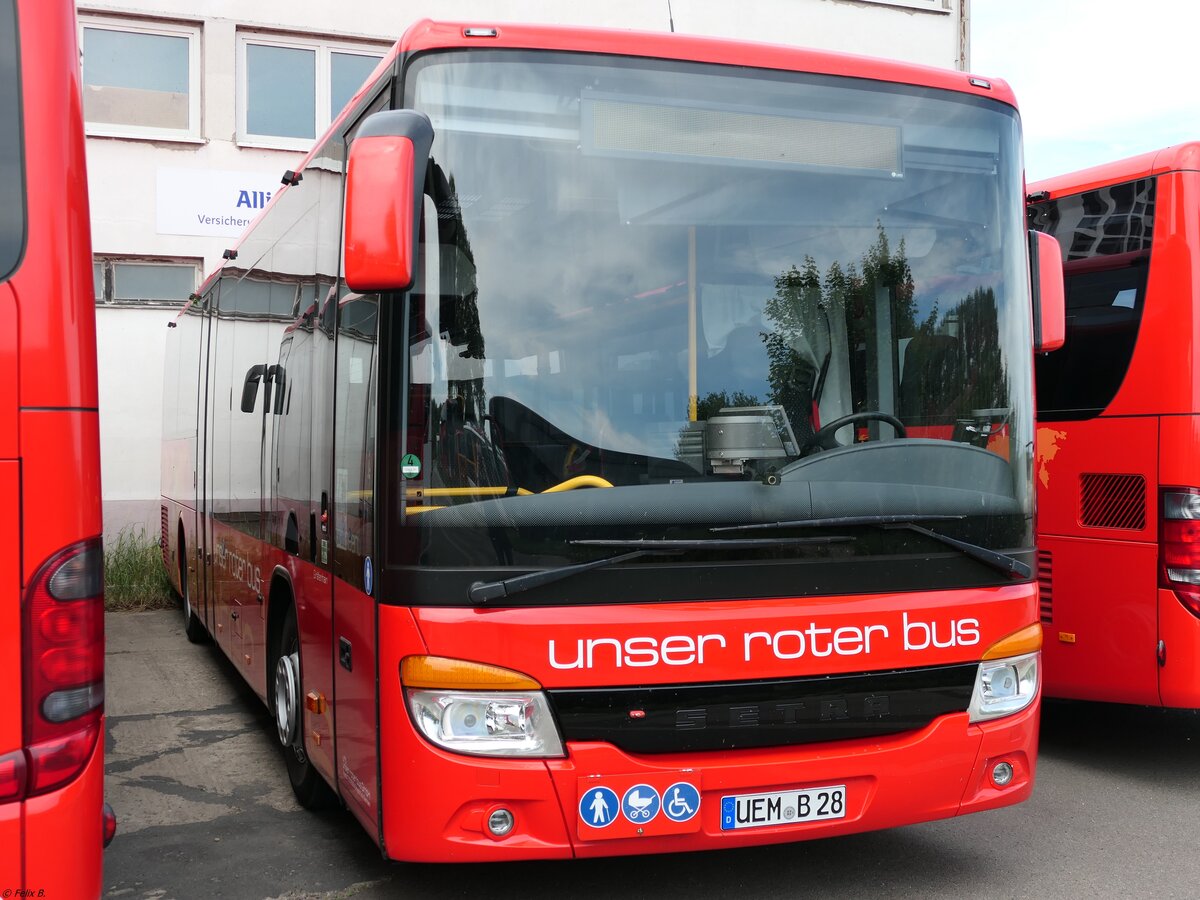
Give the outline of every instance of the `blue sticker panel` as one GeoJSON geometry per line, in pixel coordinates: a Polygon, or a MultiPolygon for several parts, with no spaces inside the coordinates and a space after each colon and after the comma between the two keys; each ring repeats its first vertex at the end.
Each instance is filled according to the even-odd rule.
{"type": "Polygon", "coordinates": [[[698,789],[692,784],[685,782],[680,782],[670,786],[664,793],[662,799],[663,811],[667,818],[675,822],[685,822],[690,820],[698,813],[700,804],[700,795],[698,789]]]}
{"type": "Polygon", "coordinates": [[[370,556],[364,557],[363,570],[363,575],[364,591],[367,595],[371,595],[373,590],[373,564],[370,556]]]}
{"type": "Polygon", "coordinates": [[[588,789],[581,798],[579,804],[579,816],[584,823],[595,828],[603,828],[611,824],[617,815],[620,803],[616,794],[613,790],[602,786],[588,789]]]}
{"type": "Polygon", "coordinates": [[[625,793],[621,803],[622,813],[627,820],[635,824],[644,824],[653,820],[658,813],[661,805],[659,794],[654,788],[644,784],[639,784],[629,788],[625,793]]]}

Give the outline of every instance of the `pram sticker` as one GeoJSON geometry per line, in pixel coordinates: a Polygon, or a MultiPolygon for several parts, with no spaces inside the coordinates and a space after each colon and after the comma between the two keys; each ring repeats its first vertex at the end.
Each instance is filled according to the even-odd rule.
{"type": "Polygon", "coordinates": [[[627,790],[624,795],[621,805],[622,813],[627,820],[635,824],[644,824],[653,820],[660,810],[660,798],[658,793],[654,788],[644,784],[637,784],[627,790]]]}
{"type": "Polygon", "coordinates": [[[616,794],[613,790],[602,786],[588,789],[581,798],[579,805],[579,815],[582,821],[593,828],[603,828],[611,824],[617,816],[618,806],[618,799],[616,794]]]}
{"type": "Polygon", "coordinates": [[[700,793],[692,784],[685,782],[679,782],[672,785],[664,792],[662,800],[664,814],[674,822],[686,822],[695,816],[699,810],[700,800],[700,793]]]}

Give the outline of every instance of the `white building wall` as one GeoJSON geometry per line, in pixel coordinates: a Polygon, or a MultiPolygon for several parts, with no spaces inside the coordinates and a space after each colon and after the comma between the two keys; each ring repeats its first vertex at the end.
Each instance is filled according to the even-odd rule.
{"type": "MultiPolygon", "coordinates": [[[[966,0],[755,0],[735,5],[714,0],[449,0],[427,3],[360,0],[350,4],[313,0],[205,0],[128,0],[122,3],[80,3],[80,19],[99,16],[140,26],[168,22],[200,28],[201,126],[199,140],[183,141],[90,136],[87,141],[94,251],[98,257],[198,260],[204,273],[213,270],[236,238],[159,233],[158,213],[159,170],[194,170],[199,180],[211,172],[246,173],[248,186],[278,184],[278,177],[300,159],[301,152],[241,146],[237,142],[237,34],[246,30],[365,43],[377,42],[381,51],[417,19],[425,17],[493,24],[513,21],[677,32],[832,49],[951,68],[965,69],[967,40],[966,0]]],[[[165,329],[176,309],[121,306],[98,309],[102,471],[107,534],[129,527],[157,534],[162,380],[165,329]]],[[[166,172],[176,186],[187,178],[166,172]]]]}

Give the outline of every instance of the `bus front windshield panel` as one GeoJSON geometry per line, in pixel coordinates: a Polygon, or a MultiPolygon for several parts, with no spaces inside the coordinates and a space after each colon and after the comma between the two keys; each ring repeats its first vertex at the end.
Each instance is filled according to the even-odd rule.
{"type": "MultiPolygon", "coordinates": [[[[391,564],[507,569],[555,566],[611,555],[612,548],[579,541],[704,540],[731,526],[875,515],[932,517],[940,531],[999,550],[1030,548],[1031,352],[1022,216],[1019,124],[1011,107],[970,96],[855,79],[556,53],[492,52],[432,54],[413,61],[406,74],[405,105],[428,114],[436,132],[425,185],[418,279],[394,328],[398,377],[408,381],[392,402],[385,460],[397,487],[387,499],[391,564]]],[[[912,534],[838,528],[849,540],[833,549],[689,547],[688,562],[830,554],[837,558],[934,552],[912,534]]]]}

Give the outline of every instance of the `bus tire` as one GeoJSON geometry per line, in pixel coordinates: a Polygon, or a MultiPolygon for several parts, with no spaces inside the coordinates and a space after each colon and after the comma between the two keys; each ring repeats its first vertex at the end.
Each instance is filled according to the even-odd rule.
{"type": "Polygon", "coordinates": [[[274,653],[272,711],[285,759],[290,784],[301,807],[312,810],[327,808],[335,804],[337,796],[308,758],[304,745],[301,682],[299,667],[299,643],[295,608],[289,602],[280,630],[279,637],[274,653]]]}
{"type": "Polygon", "coordinates": [[[196,615],[190,601],[190,587],[188,575],[186,548],[181,534],[179,545],[179,569],[181,602],[184,619],[184,631],[189,643],[206,643],[209,639],[209,635],[204,625],[196,615]]]}

